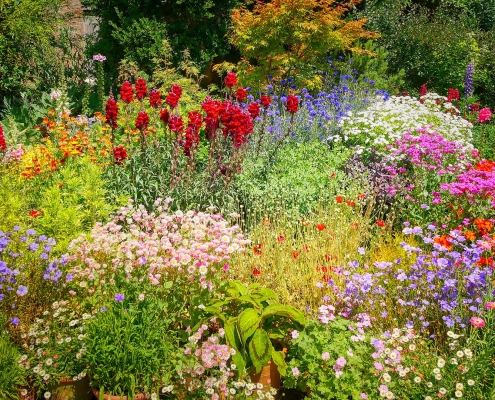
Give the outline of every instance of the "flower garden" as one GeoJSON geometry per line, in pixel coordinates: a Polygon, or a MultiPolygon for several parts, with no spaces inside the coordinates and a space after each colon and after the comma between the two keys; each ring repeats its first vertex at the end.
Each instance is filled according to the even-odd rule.
{"type": "MultiPolygon", "coordinates": [[[[90,57],[97,79],[87,79],[80,110],[75,111],[65,82],[50,92],[45,112],[34,125],[22,129],[6,118],[0,127],[0,398],[29,400],[178,399],[481,399],[495,399],[495,169],[492,109],[480,102],[473,91],[474,62],[466,65],[464,83],[454,81],[446,93],[437,93],[424,85],[409,93],[378,86],[384,82],[360,72],[349,41],[338,54],[325,54],[324,62],[309,73],[300,65],[298,74],[279,63],[260,79],[264,63],[219,66],[219,86],[202,89],[188,73],[182,75],[169,66],[150,75],[128,65],[118,82],[105,85],[105,55],[90,57]]],[[[353,42],[374,36],[351,26],[353,42]]],[[[231,17],[237,25],[249,12],[243,8],[231,17]]]]}

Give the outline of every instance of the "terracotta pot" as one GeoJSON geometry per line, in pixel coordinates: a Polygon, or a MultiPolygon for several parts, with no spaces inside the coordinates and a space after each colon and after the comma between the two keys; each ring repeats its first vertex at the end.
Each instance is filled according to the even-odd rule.
{"type": "MultiPolygon", "coordinates": [[[[270,390],[270,388],[274,388],[278,390],[280,387],[281,380],[281,376],[279,372],[275,363],[271,359],[266,366],[264,366],[260,372],[256,374],[254,369],[249,375],[253,383],[263,383],[263,391],[265,392],[270,390]]],[[[273,397],[278,400],[278,393],[273,397]]]]}
{"type": "MultiPolygon", "coordinates": [[[[129,396],[124,396],[112,395],[104,394],[103,399],[106,400],[131,400],[127,397],[129,396]]],[[[146,396],[143,392],[138,394],[134,395],[134,400],[146,400],[146,396]]],[[[100,399],[99,394],[99,390],[94,388],[92,390],[93,395],[97,398],[95,399],[99,400],[100,399]]]]}
{"type": "Polygon", "coordinates": [[[59,384],[50,385],[48,389],[51,393],[50,399],[57,400],[91,400],[93,395],[91,391],[89,377],[85,376],[83,379],[75,381],[71,379],[62,379],[59,384]]]}

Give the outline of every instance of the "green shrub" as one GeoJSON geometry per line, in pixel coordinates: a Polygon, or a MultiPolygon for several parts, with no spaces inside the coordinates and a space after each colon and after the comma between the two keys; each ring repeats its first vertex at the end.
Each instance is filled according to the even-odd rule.
{"type": "MultiPolygon", "coordinates": [[[[26,385],[25,376],[26,378],[26,372],[19,363],[20,355],[18,349],[12,342],[8,334],[4,332],[0,332],[0,398],[7,400],[19,399],[20,386],[26,385]]],[[[0,320],[0,326],[4,325],[3,321],[0,320]]]]}

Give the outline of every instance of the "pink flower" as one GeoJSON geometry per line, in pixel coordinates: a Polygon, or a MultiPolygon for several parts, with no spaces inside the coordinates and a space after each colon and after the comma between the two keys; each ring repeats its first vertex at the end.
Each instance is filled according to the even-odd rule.
{"type": "Polygon", "coordinates": [[[482,318],[478,317],[471,317],[470,322],[472,326],[476,327],[481,328],[485,326],[485,322],[482,318]]]}
{"type": "Polygon", "coordinates": [[[297,339],[299,336],[299,332],[297,330],[293,330],[291,333],[291,337],[294,339],[297,339]]]}
{"type": "Polygon", "coordinates": [[[485,308],[488,309],[495,309],[495,302],[488,302],[485,304],[485,308]]]}
{"type": "Polygon", "coordinates": [[[374,366],[376,370],[381,371],[383,370],[383,366],[382,364],[378,362],[374,362],[374,366]]]}
{"type": "Polygon", "coordinates": [[[292,368],[292,373],[294,377],[297,377],[300,373],[299,369],[297,367],[293,367],[295,368],[292,368]]]}
{"type": "Polygon", "coordinates": [[[484,108],[480,110],[478,120],[479,123],[482,123],[486,121],[491,120],[491,112],[489,108],[484,108]]]}
{"type": "Polygon", "coordinates": [[[360,396],[363,400],[367,400],[368,398],[367,394],[363,392],[363,393],[360,394],[360,396]]]}
{"type": "Polygon", "coordinates": [[[324,352],[323,354],[322,352],[322,356],[321,354],[323,360],[328,360],[330,359],[330,355],[329,352],[324,352]]]}

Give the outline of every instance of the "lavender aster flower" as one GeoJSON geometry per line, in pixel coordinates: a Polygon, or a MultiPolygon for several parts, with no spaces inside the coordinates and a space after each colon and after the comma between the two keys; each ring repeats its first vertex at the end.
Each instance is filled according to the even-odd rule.
{"type": "Polygon", "coordinates": [[[124,300],[125,296],[122,294],[116,294],[115,296],[115,300],[118,302],[122,302],[124,300]]]}

